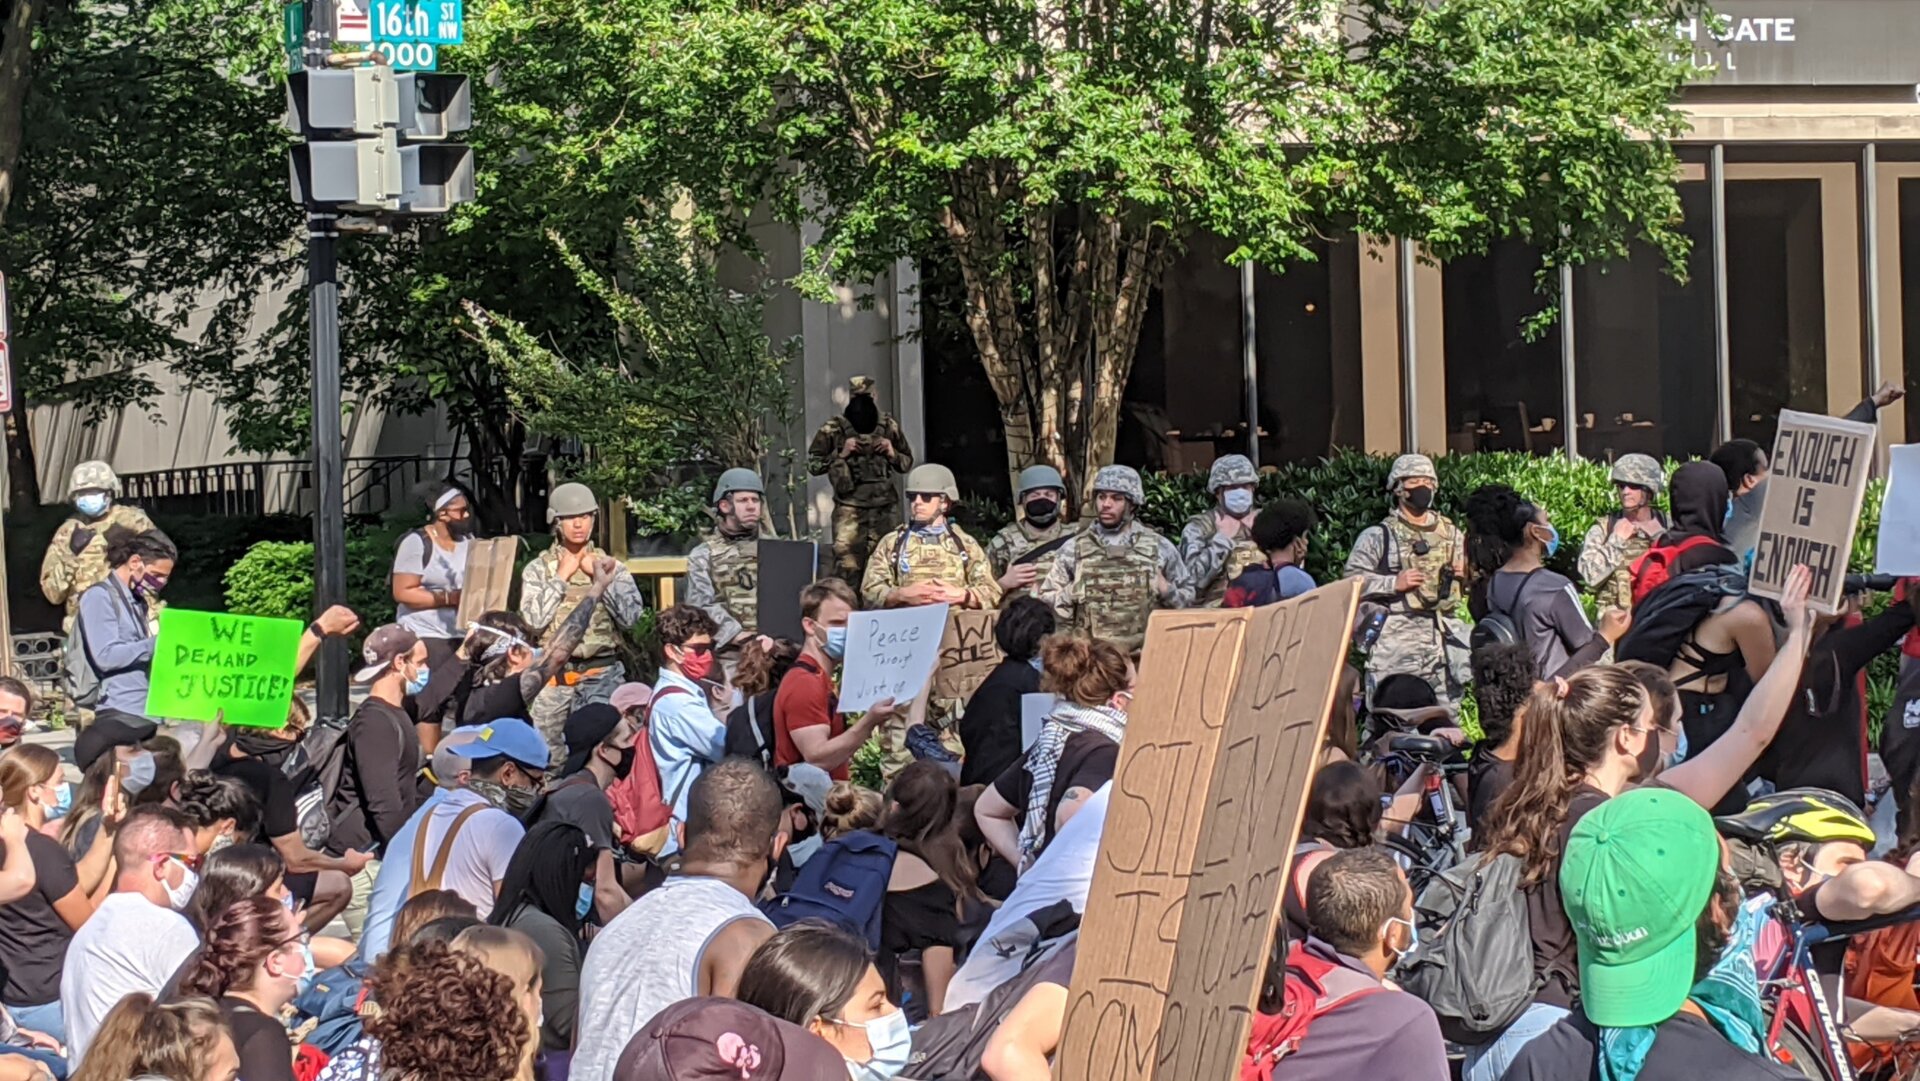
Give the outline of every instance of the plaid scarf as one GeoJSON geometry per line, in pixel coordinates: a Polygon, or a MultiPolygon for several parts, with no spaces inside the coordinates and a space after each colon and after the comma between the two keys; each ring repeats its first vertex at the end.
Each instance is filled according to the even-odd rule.
{"type": "Polygon", "coordinates": [[[1067,740],[1075,733],[1087,730],[1097,731],[1117,744],[1121,742],[1126,723],[1126,714],[1107,705],[1088,707],[1062,700],[1050,713],[1028,754],[1026,767],[1033,780],[1024,823],[1020,832],[1021,872],[1031,866],[1048,832],[1048,809],[1058,762],[1067,740]]]}

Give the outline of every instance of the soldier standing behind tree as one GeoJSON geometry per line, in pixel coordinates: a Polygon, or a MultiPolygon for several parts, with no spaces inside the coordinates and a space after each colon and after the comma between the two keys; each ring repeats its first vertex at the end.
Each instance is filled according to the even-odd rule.
{"type": "Polygon", "coordinates": [[[1071,525],[1064,521],[1065,483],[1059,472],[1051,466],[1033,465],[1021,471],[1016,496],[1018,520],[1005,526],[989,541],[986,551],[1002,592],[1002,606],[1030,592],[1046,576],[1061,549],[1072,539],[1071,525]]]}
{"type": "Polygon", "coordinates": [[[134,533],[143,533],[154,528],[150,518],[137,508],[115,502],[121,485],[113,470],[104,460],[79,463],[70,474],[69,497],[77,511],[57,529],[44,555],[40,578],[41,589],[49,602],[64,607],[63,631],[70,631],[81,595],[107,577],[106,534],[111,526],[120,526],[134,533]]]}
{"type": "Polygon", "coordinates": [[[716,527],[687,556],[685,604],[702,609],[715,622],[714,647],[731,684],[741,646],[758,635],[757,610],[759,540],[768,534],[764,529],[764,482],[752,469],[735,468],[724,471],[716,483],[712,501],[716,514],[716,527]]]}
{"type": "Polygon", "coordinates": [[[891,474],[905,474],[913,465],[913,456],[897,420],[881,412],[873,399],[873,379],[857,375],[849,380],[850,396],[842,416],[832,418],[815,434],[809,450],[809,470],[813,476],[827,475],[835,496],[832,519],[835,574],[850,582],[859,581],[870,554],[882,535],[900,523],[898,503],[891,474]]]}

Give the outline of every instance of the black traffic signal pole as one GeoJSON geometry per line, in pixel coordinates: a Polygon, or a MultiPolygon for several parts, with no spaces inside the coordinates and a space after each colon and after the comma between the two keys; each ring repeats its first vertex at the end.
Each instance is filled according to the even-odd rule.
{"type": "MultiPolygon", "coordinates": [[[[337,215],[308,208],[310,322],[316,612],[345,601],[341,375],[339,348],[337,255],[337,215]]],[[[325,641],[318,657],[317,717],[344,721],[348,712],[348,660],[343,640],[325,641]]],[[[307,0],[307,22],[302,65],[311,71],[324,69],[332,47],[333,0],[307,0]]]]}

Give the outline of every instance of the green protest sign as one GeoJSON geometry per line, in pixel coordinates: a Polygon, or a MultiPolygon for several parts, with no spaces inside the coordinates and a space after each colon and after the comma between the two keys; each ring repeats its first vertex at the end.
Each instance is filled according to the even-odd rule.
{"type": "Polygon", "coordinates": [[[233,615],[168,608],[161,611],[159,634],[152,663],[146,713],[155,718],[200,721],[222,720],[235,725],[276,728],[286,725],[293,689],[298,646],[305,628],[298,620],[233,615]]]}

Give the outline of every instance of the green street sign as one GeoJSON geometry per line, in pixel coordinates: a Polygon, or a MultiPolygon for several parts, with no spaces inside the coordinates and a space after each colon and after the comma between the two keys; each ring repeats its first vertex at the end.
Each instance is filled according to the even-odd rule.
{"type": "Polygon", "coordinates": [[[289,72],[296,72],[303,69],[302,55],[304,50],[306,23],[306,8],[304,0],[293,0],[283,5],[283,45],[288,57],[289,72]]]}

